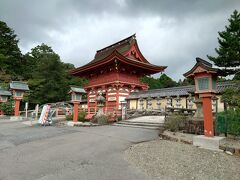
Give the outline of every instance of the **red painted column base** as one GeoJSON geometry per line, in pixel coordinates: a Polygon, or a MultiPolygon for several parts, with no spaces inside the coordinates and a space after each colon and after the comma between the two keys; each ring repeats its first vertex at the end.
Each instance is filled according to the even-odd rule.
{"type": "Polygon", "coordinates": [[[204,96],[203,98],[202,96],[203,107],[204,123],[204,135],[208,137],[213,137],[214,135],[213,121],[212,106],[211,96],[204,96]]]}
{"type": "Polygon", "coordinates": [[[15,103],[14,116],[20,116],[19,107],[20,109],[20,99],[15,99],[15,103]]]}
{"type": "Polygon", "coordinates": [[[78,110],[79,102],[73,102],[74,105],[73,110],[73,122],[78,122],[78,110]]]}

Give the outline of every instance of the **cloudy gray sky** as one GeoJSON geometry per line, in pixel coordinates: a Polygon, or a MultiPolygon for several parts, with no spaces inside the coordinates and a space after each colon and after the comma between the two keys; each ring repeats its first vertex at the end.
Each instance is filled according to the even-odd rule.
{"type": "Polygon", "coordinates": [[[52,47],[61,57],[64,62],[72,63],[77,67],[83,65],[93,59],[96,50],[136,33],[139,46],[144,56],[153,64],[168,66],[166,73],[176,80],[184,77],[181,75],[191,68],[195,62],[195,57],[201,57],[205,59],[207,54],[215,55],[214,48],[218,46],[217,42],[218,32],[224,30],[224,26],[228,24],[227,20],[235,9],[240,10],[240,0],[0,0],[0,20],[5,21],[10,27],[14,29],[20,40],[20,47],[23,53],[25,53],[38,44],[45,43],[52,47]]]}

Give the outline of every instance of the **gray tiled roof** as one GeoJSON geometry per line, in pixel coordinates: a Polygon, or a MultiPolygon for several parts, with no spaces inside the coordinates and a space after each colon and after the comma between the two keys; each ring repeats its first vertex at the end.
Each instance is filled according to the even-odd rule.
{"type": "Polygon", "coordinates": [[[28,84],[24,82],[16,81],[12,81],[10,84],[10,89],[23,90],[28,91],[29,89],[28,84]]]}
{"type": "Polygon", "coordinates": [[[85,95],[86,92],[83,88],[75,86],[70,86],[70,92],[84,93],[85,95]]]}
{"type": "MultiPolygon", "coordinates": [[[[183,86],[167,88],[157,89],[150,90],[146,91],[142,91],[131,93],[127,99],[137,99],[141,97],[143,98],[152,97],[152,98],[157,97],[177,96],[187,96],[192,93],[194,93],[195,89],[194,85],[190,85],[188,86],[183,86]]],[[[227,88],[231,87],[236,88],[237,88],[237,85],[234,83],[230,81],[225,81],[227,82],[219,82],[218,85],[218,92],[221,92],[227,88]]]]}
{"type": "Polygon", "coordinates": [[[0,89],[0,95],[5,96],[11,96],[12,95],[11,92],[6,90],[0,89]]]}

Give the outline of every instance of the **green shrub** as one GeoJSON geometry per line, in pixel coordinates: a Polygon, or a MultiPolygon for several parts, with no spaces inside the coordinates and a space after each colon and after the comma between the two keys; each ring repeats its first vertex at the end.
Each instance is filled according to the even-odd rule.
{"type": "MultiPolygon", "coordinates": [[[[83,122],[87,121],[85,120],[86,112],[82,111],[81,110],[78,114],[78,121],[83,122]]],[[[72,121],[73,119],[73,115],[67,115],[65,116],[67,121],[72,121]]]]}
{"type": "Polygon", "coordinates": [[[98,116],[95,116],[91,122],[96,123],[100,124],[98,125],[103,125],[108,124],[108,116],[106,115],[102,115],[98,116]]]}
{"type": "Polygon", "coordinates": [[[78,121],[83,122],[87,121],[85,120],[86,112],[82,111],[79,111],[78,116],[78,121]]]}
{"type": "Polygon", "coordinates": [[[239,109],[237,110],[230,110],[223,112],[218,113],[217,116],[216,129],[217,133],[227,133],[233,135],[240,135],[240,111],[239,109]]]}
{"type": "Polygon", "coordinates": [[[178,131],[182,129],[184,129],[186,121],[186,116],[182,115],[173,115],[166,117],[165,124],[166,129],[167,129],[174,132],[178,131]]]}
{"type": "Polygon", "coordinates": [[[90,121],[90,122],[95,123],[97,123],[97,119],[95,114],[90,121]]]}
{"type": "Polygon", "coordinates": [[[117,119],[119,121],[123,120],[122,119],[122,116],[118,116],[117,119]]]}
{"type": "Polygon", "coordinates": [[[72,121],[73,119],[73,115],[66,115],[65,118],[66,116],[66,121],[72,121]]]}
{"type": "Polygon", "coordinates": [[[4,114],[8,115],[12,115],[14,110],[14,103],[13,99],[8,99],[10,100],[6,102],[0,103],[0,111],[1,109],[4,113],[4,114]]]}

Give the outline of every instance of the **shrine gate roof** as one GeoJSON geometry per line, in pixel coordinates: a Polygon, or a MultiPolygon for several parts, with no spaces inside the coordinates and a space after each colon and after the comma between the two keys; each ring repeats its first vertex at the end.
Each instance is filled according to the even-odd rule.
{"type": "Polygon", "coordinates": [[[154,65],[148,62],[142,54],[139,49],[136,38],[136,37],[135,33],[134,35],[128,37],[111,45],[99,50],[97,50],[94,59],[85,65],[81,67],[75,69],[70,72],[73,75],[81,75],[85,74],[90,70],[94,70],[92,69],[98,67],[101,65],[110,61],[115,60],[116,56],[118,56],[118,59],[123,61],[125,63],[141,69],[143,70],[147,68],[148,74],[152,74],[157,73],[162,71],[167,67],[165,66],[160,66],[154,65]]]}
{"type": "Polygon", "coordinates": [[[0,95],[5,96],[11,96],[12,95],[10,91],[5,90],[1,89],[1,86],[0,89],[0,95]]]}
{"type": "Polygon", "coordinates": [[[83,88],[75,86],[70,86],[70,92],[68,93],[71,93],[72,92],[85,94],[86,92],[83,88]]]}
{"type": "Polygon", "coordinates": [[[28,91],[29,89],[28,84],[24,82],[16,81],[12,81],[10,84],[10,89],[21,90],[28,91]]]}
{"type": "Polygon", "coordinates": [[[196,59],[196,63],[192,69],[187,72],[183,74],[186,77],[190,77],[195,75],[193,74],[195,74],[198,67],[201,67],[202,71],[214,73],[220,75],[224,75],[224,74],[220,69],[214,68],[213,68],[211,63],[210,63],[205,60],[202,59],[198,57],[196,59]]]}

